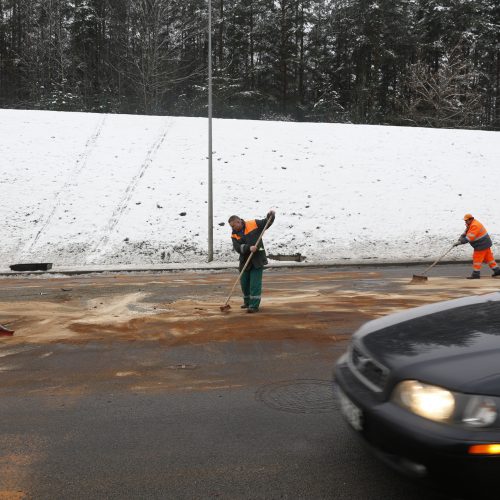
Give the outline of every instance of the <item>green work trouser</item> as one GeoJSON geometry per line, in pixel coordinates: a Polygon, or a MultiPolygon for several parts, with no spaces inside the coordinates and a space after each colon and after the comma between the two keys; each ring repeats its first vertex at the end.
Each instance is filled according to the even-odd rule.
{"type": "Polygon", "coordinates": [[[255,269],[253,267],[244,271],[242,275],[240,281],[244,302],[248,307],[258,309],[261,301],[263,268],[255,269]]]}

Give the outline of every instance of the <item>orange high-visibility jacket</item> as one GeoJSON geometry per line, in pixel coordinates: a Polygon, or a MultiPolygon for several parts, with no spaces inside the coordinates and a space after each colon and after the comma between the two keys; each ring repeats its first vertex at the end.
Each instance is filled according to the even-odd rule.
{"type": "MultiPolygon", "coordinates": [[[[246,220],[241,231],[237,232],[233,231],[231,235],[234,250],[240,254],[239,263],[240,272],[247,258],[250,254],[250,247],[255,245],[267,222],[267,221],[271,216],[272,218],[268,227],[270,227],[274,221],[274,216],[269,215],[264,219],[246,220]]],[[[250,266],[259,269],[268,263],[267,258],[262,240],[260,240],[258,251],[257,250],[252,258],[250,266]]]]}
{"type": "Polygon", "coordinates": [[[482,223],[475,219],[474,219],[462,236],[466,241],[463,242],[469,242],[475,250],[484,250],[492,246],[492,241],[486,229],[482,223]]]}

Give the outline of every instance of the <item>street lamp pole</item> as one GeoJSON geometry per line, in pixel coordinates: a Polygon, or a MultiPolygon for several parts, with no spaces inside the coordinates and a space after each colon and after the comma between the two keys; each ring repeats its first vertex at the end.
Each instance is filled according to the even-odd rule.
{"type": "Polygon", "coordinates": [[[208,0],[208,262],[213,261],[213,201],[212,156],[212,13],[211,0],[208,0]]]}

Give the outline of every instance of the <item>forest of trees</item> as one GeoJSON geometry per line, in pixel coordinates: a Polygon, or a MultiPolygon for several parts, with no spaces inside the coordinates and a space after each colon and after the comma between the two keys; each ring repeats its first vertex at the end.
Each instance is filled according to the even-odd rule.
{"type": "MultiPolygon", "coordinates": [[[[212,0],[213,22],[212,42],[214,117],[475,128],[500,130],[500,2],[496,0],[212,0]]],[[[0,107],[101,112],[207,116],[208,0],[0,0],[0,107]]]]}

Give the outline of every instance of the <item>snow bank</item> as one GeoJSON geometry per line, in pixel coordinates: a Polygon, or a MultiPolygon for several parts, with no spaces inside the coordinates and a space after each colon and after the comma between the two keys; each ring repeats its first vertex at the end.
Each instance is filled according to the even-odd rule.
{"type": "MultiPolygon", "coordinates": [[[[213,168],[214,188],[214,245],[216,261],[234,261],[227,218],[234,213],[244,218],[264,217],[270,207],[277,211],[277,220],[265,238],[268,253],[304,254],[309,262],[399,262],[434,259],[463,231],[462,215],[469,211],[487,226],[493,238],[500,242],[500,205],[498,185],[500,146],[499,132],[236,120],[214,120],[213,168]]],[[[2,269],[15,262],[52,262],[56,265],[89,265],[199,263],[207,260],[207,119],[193,118],[111,115],[38,111],[0,110],[0,228],[4,237],[0,250],[2,269]]],[[[471,251],[466,245],[453,251],[450,258],[467,258],[471,251]]]]}

